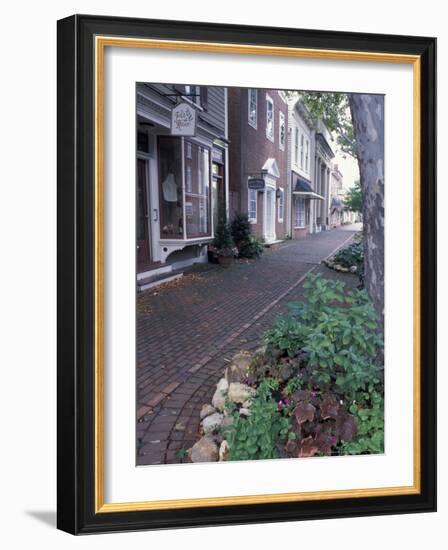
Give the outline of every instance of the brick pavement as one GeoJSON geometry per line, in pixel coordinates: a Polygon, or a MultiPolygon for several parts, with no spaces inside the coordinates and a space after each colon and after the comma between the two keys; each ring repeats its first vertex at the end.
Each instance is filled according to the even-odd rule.
{"type": "Polygon", "coordinates": [[[250,350],[259,347],[261,335],[271,326],[276,316],[285,311],[287,302],[303,298],[302,279],[309,270],[316,269],[333,278],[338,277],[355,282],[357,277],[337,274],[320,264],[321,260],[350,239],[355,232],[346,227],[310,236],[304,239],[287,242],[278,248],[266,251],[260,260],[235,264],[227,270],[211,263],[190,272],[181,279],[141,293],[137,299],[137,465],[181,462],[177,453],[180,449],[188,449],[195,442],[199,426],[199,411],[204,403],[210,402],[216,384],[232,356],[240,350],[250,350]]]}

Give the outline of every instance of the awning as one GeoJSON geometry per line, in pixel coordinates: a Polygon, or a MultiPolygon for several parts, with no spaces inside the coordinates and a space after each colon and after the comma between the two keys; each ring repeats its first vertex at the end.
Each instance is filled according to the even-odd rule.
{"type": "Polygon", "coordinates": [[[311,199],[315,199],[324,200],[324,197],[314,192],[311,186],[311,182],[303,177],[297,177],[295,187],[294,186],[293,194],[311,199]]]}

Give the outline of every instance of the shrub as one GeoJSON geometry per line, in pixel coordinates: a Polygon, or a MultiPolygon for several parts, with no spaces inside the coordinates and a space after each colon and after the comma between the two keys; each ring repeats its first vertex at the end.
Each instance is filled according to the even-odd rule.
{"type": "Polygon", "coordinates": [[[225,255],[230,256],[236,253],[234,240],[233,239],[230,226],[227,222],[220,222],[217,226],[215,233],[215,237],[213,243],[213,247],[215,248],[218,255],[225,255]]]}
{"type": "Polygon", "coordinates": [[[264,347],[254,356],[246,381],[257,388],[250,407],[250,416],[241,415],[234,404],[226,403],[226,409],[233,422],[223,430],[229,446],[229,460],[263,459],[281,457],[305,457],[331,455],[380,453],[384,451],[384,398],[382,370],[375,362],[382,340],[378,335],[375,313],[365,291],[356,290],[347,292],[343,282],[326,280],[320,275],[309,274],[305,282],[305,301],[289,304],[289,313],[278,318],[264,337],[264,347]]]}
{"type": "Polygon", "coordinates": [[[355,242],[344,248],[343,248],[336,253],[333,259],[335,263],[347,268],[355,266],[360,270],[364,263],[364,254],[363,245],[362,241],[355,242]]]}
{"type": "Polygon", "coordinates": [[[266,333],[264,340],[267,348],[276,348],[292,357],[302,353],[306,354],[308,361],[304,375],[309,387],[317,386],[322,390],[333,391],[350,400],[356,399],[359,392],[366,392],[381,381],[382,369],[374,363],[382,341],[377,333],[376,315],[365,291],[355,290],[344,294],[345,286],[343,282],[326,280],[320,275],[309,274],[304,285],[306,302],[289,303],[289,315],[278,318],[271,330],[266,333]]]}
{"type": "Polygon", "coordinates": [[[384,398],[378,391],[372,391],[372,393],[365,396],[363,400],[364,404],[360,405],[355,402],[350,406],[350,412],[357,418],[358,428],[358,435],[353,441],[342,444],[341,451],[349,454],[384,453],[384,398]]]}
{"type": "Polygon", "coordinates": [[[283,456],[292,457],[310,457],[316,455],[330,455],[338,444],[343,445],[351,442],[357,434],[358,427],[356,417],[347,411],[346,406],[339,400],[338,396],[328,392],[324,393],[306,390],[300,390],[291,395],[291,399],[288,405],[292,415],[292,423],[287,442],[282,449],[283,456]]]}
{"type": "Polygon", "coordinates": [[[247,214],[243,214],[237,213],[234,218],[231,224],[231,230],[234,241],[238,249],[239,256],[246,258],[256,258],[260,257],[264,249],[262,243],[251,234],[251,226],[247,214]]]}
{"type": "Polygon", "coordinates": [[[239,248],[239,244],[243,242],[248,240],[251,234],[251,226],[247,214],[236,213],[233,220],[231,224],[231,232],[235,243],[239,248]]]}
{"type": "Polygon", "coordinates": [[[239,256],[246,258],[259,258],[262,254],[264,250],[264,246],[259,240],[252,236],[250,236],[245,240],[240,243],[238,248],[239,250],[239,256]]]}
{"type": "Polygon", "coordinates": [[[286,441],[290,424],[290,418],[282,415],[278,408],[276,401],[272,397],[272,391],[278,387],[278,382],[273,379],[264,378],[260,383],[250,406],[250,416],[241,416],[233,403],[226,402],[226,411],[232,419],[232,423],[222,431],[229,445],[229,460],[251,460],[276,458],[280,455],[277,445],[279,441],[286,441]]]}

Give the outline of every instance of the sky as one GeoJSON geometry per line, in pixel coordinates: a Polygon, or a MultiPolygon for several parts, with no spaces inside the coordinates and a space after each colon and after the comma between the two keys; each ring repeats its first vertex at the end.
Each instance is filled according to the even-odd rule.
{"type": "Polygon", "coordinates": [[[343,185],[344,189],[348,189],[354,186],[355,181],[359,179],[359,173],[357,160],[350,156],[339,151],[337,151],[333,162],[339,166],[339,169],[343,176],[343,185]]]}

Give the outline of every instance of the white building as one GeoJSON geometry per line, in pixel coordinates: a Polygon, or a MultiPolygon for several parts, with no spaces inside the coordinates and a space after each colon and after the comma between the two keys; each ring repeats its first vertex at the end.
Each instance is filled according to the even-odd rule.
{"type": "Polygon", "coordinates": [[[301,99],[297,96],[289,100],[289,142],[288,169],[291,179],[291,238],[300,238],[316,231],[315,219],[317,210],[316,203],[322,202],[325,198],[316,191],[315,183],[315,126],[311,115],[301,99]]]}

